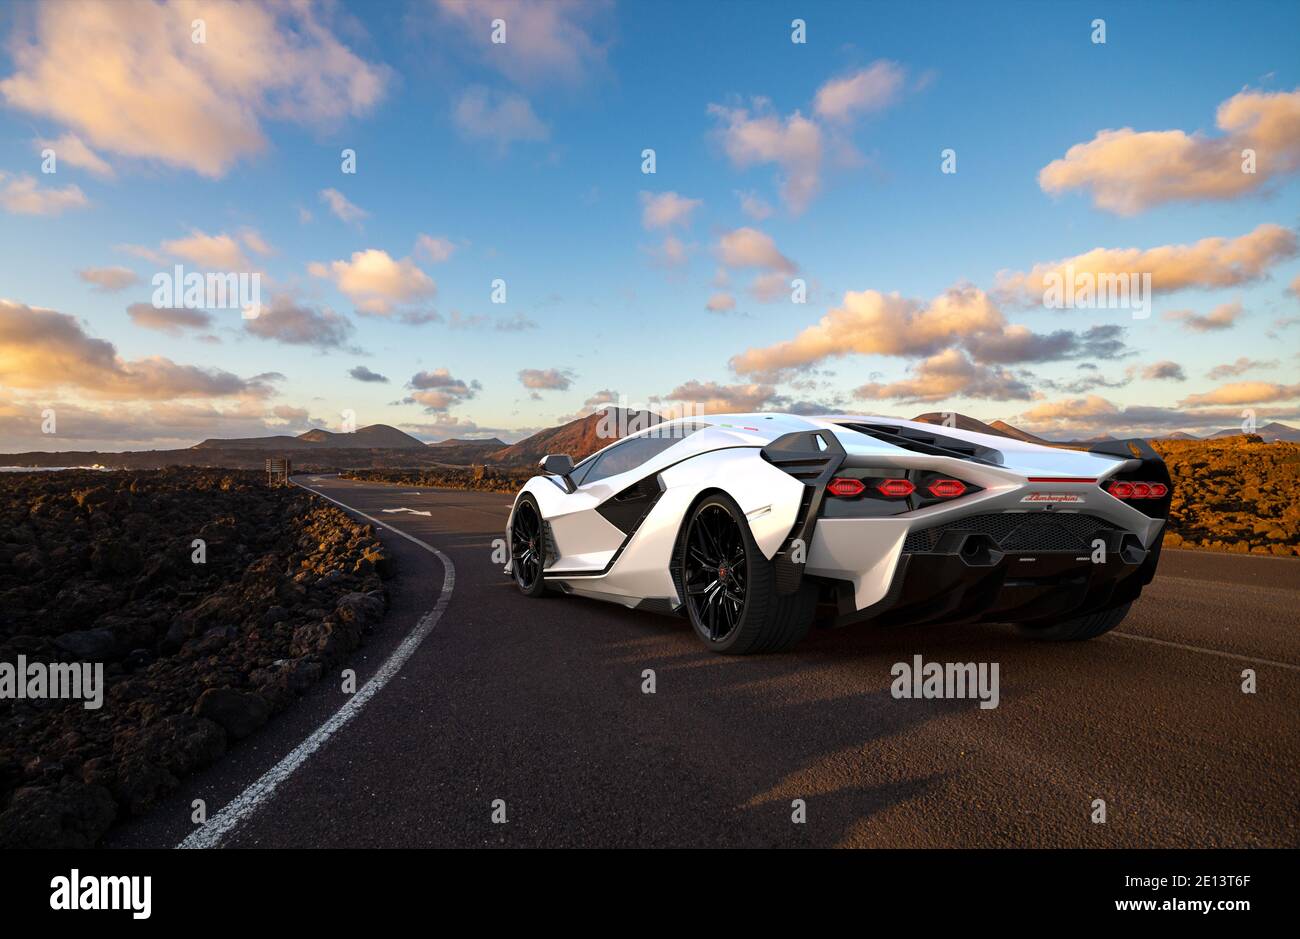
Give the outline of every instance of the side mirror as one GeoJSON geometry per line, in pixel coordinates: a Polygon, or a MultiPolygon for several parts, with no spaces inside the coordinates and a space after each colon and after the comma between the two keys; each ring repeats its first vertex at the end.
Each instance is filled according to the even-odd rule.
{"type": "Polygon", "coordinates": [[[574,464],[571,457],[566,454],[551,454],[544,457],[540,462],[540,466],[543,472],[547,474],[560,477],[564,480],[569,491],[576,489],[569,475],[573,472],[574,464]]]}

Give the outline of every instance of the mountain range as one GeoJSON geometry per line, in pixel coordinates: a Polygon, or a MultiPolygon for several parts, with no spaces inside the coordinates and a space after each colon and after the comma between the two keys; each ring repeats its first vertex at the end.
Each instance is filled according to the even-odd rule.
{"type": "MultiPolygon", "coordinates": [[[[463,466],[486,464],[506,466],[532,466],[548,453],[567,453],[577,461],[608,444],[622,428],[640,429],[660,420],[653,412],[609,409],[614,418],[600,411],[536,433],[510,445],[496,437],[481,439],[450,439],[427,444],[391,425],[371,424],[348,434],[315,428],[301,434],[246,438],[209,438],[187,449],[124,452],[70,451],[0,454],[0,466],[45,467],[100,465],[112,468],[149,468],[176,465],[191,465],[237,468],[260,468],[268,455],[289,454],[296,468],[318,472],[344,468],[386,468],[443,465],[463,466]]],[[[1054,443],[998,419],[988,423],[965,415],[929,412],[916,416],[915,421],[943,425],[947,417],[956,428],[1042,444],[1054,443]]],[[[1256,432],[1266,441],[1300,441],[1300,430],[1276,421],[1260,426],[1256,432]]],[[[1240,429],[1226,429],[1200,438],[1182,431],[1151,439],[1160,440],[1215,439],[1241,435],[1240,429]]],[[[1074,444],[1115,438],[1107,434],[1074,444]]]]}
{"type": "Polygon", "coordinates": [[[426,444],[413,436],[386,424],[373,424],[349,433],[339,433],[317,428],[296,436],[283,435],[249,438],[209,438],[194,446],[195,450],[221,450],[244,449],[274,450],[325,449],[382,449],[426,448],[426,444]]]}

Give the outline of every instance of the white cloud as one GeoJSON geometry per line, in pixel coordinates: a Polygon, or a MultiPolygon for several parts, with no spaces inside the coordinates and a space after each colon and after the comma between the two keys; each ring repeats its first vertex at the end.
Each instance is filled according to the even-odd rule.
{"type": "Polygon", "coordinates": [[[56,139],[39,138],[34,142],[38,150],[50,149],[54,151],[56,163],[64,163],[84,169],[100,177],[109,178],[114,177],[114,171],[110,165],[90,148],[76,134],[65,134],[56,139]]]}
{"type": "MultiPolygon", "coordinates": [[[[612,5],[606,0],[495,0],[491,5],[461,0],[435,0],[434,5],[442,23],[454,27],[459,34],[456,44],[467,42],[484,64],[497,70],[511,80],[522,84],[537,85],[557,83],[577,84],[605,62],[605,45],[593,35],[596,23],[612,5]],[[504,19],[506,26],[505,43],[492,43],[493,19],[504,19]]],[[[439,32],[440,46],[446,48],[446,30],[439,32]]]]}
{"type": "Polygon", "coordinates": [[[464,91],[455,104],[453,111],[453,121],[462,135],[469,139],[491,142],[503,151],[516,141],[540,141],[549,138],[549,129],[535,114],[529,101],[518,93],[494,91],[481,86],[475,86],[464,91]]]}
{"type": "Polygon", "coordinates": [[[427,299],[436,293],[436,283],[408,257],[396,260],[381,249],[368,249],[352,253],[350,260],[336,260],[328,263],[312,262],[307,268],[312,275],[333,281],[340,291],[356,305],[358,312],[383,316],[391,315],[397,305],[427,299]]]}
{"type": "Polygon", "coordinates": [[[235,238],[226,234],[210,235],[198,230],[192,230],[189,236],[163,242],[161,248],[166,253],[192,262],[201,267],[216,270],[247,270],[252,266],[235,238]]]}
{"type": "Polygon", "coordinates": [[[860,114],[883,110],[897,101],[904,86],[904,71],[896,64],[883,59],[848,76],[828,81],[817,91],[814,102],[814,112],[823,119],[837,123],[848,122],[860,114]]]}
{"type": "Polygon", "coordinates": [[[752,267],[789,273],[798,269],[796,264],[779,252],[774,241],[769,235],[750,227],[742,227],[723,234],[719,241],[718,251],[721,262],[730,268],[745,268],[752,267]]]}
{"type": "Polygon", "coordinates": [[[103,268],[88,268],[77,271],[78,276],[82,281],[93,285],[95,291],[105,293],[113,293],[118,292],[139,282],[139,278],[134,271],[124,267],[116,266],[103,268]]]}
{"type": "Polygon", "coordinates": [[[749,191],[737,191],[736,195],[740,202],[741,209],[744,214],[755,221],[761,221],[771,216],[775,210],[770,204],[754,193],[749,191]]]}
{"type": "Polygon", "coordinates": [[[1006,321],[988,296],[972,286],[956,286],[927,303],[872,290],[846,293],[841,304],[792,338],[766,347],[751,348],[731,359],[731,367],[739,374],[770,376],[790,370],[805,368],[827,359],[853,354],[871,354],[901,356],[933,355],[966,337],[1002,329],[1006,321]]]}
{"type": "Polygon", "coordinates": [[[1055,194],[1074,189],[1090,190],[1095,206],[1122,215],[1132,215],[1168,202],[1229,199],[1258,190],[1272,180],[1300,169],[1300,89],[1290,92],[1269,93],[1245,90],[1219,105],[1217,123],[1224,136],[1213,137],[1176,130],[1137,132],[1130,128],[1100,130],[1091,141],[1070,147],[1065,156],[1043,167],[1038,178],[1042,190],[1055,194]],[[1243,150],[1254,150],[1256,158],[1254,172],[1243,172],[1243,150]]]}
{"type": "Polygon", "coordinates": [[[41,4],[9,43],[15,72],[0,82],[0,93],[11,106],[58,121],[90,146],[123,156],[153,160],[213,177],[223,176],[236,161],[265,149],[263,119],[288,120],[322,127],[371,110],[383,95],[388,70],[362,60],[334,35],[325,17],[332,7],[298,3],[167,3],[84,0],[41,4]],[[191,22],[201,12],[206,25],[206,44],[192,43],[191,22]]]}
{"type": "Polygon", "coordinates": [[[7,177],[5,173],[0,173],[0,205],[12,214],[51,216],[56,216],[69,209],[86,207],[89,202],[82,190],[74,184],[61,188],[41,187],[35,177],[26,174],[18,177],[7,177]]]}
{"type": "Polygon", "coordinates": [[[1300,384],[1284,385],[1279,383],[1261,382],[1233,382],[1204,393],[1190,395],[1178,403],[1185,407],[1200,407],[1210,405],[1241,405],[1270,403],[1295,400],[1300,397],[1300,384]]]}
{"type": "Polygon", "coordinates": [[[706,305],[706,311],[717,313],[727,313],[733,311],[737,305],[735,299],[731,294],[723,292],[713,293],[706,305]]]}
{"type": "Polygon", "coordinates": [[[804,212],[821,187],[820,172],[823,157],[823,138],[820,126],[797,111],[785,118],[769,112],[767,103],[759,102],[755,111],[743,107],[709,106],[708,112],[723,123],[718,132],[727,156],[736,167],[743,169],[762,164],[775,164],[782,170],[781,190],[783,201],[794,214],[804,212]]]}
{"type": "Polygon", "coordinates": [[[1020,378],[1002,368],[974,364],[958,349],[950,348],[922,360],[913,367],[913,377],[890,383],[867,383],[854,390],[854,397],[871,400],[894,400],[919,403],[932,403],[958,397],[979,398],[993,400],[1027,400],[1033,397],[1032,389],[1020,378]]]}
{"type": "Polygon", "coordinates": [[[670,227],[674,225],[690,225],[692,211],[702,204],[702,200],[686,198],[672,191],[657,194],[643,191],[639,195],[642,203],[642,225],[648,230],[670,227]]]}
{"type": "Polygon", "coordinates": [[[1242,313],[1242,306],[1239,301],[1217,305],[1209,314],[1199,315],[1190,310],[1172,310],[1164,313],[1164,319],[1172,321],[1181,321],[1186,329],[1196,332],[1222,331],[1233,327],[1242,313]]]}
{"type": "Polygon", "coordinates": [[[1120,249],[1097,248],[1070,258],[1037,264],[1028,272],[998,272],[996,292],[1013,302],[1034,305],[1041,304],[1049,274],[1066,280],[1072,275],[1150,274],[1153,293],[1167,293],[1191,287],[1216,288],[1240,285],[1262,279],[1277,262],[1297,255],[1296,233],[1275,224],[1261,224],[1253,231],[1235,238],[1209,237],[1190,244],[1165,245],[1147,249],[1130,248],[1120,249]]]}
{"type": "Polygon", "coordinates": [[[533,390],[567,390],[572,386],[573,374],[569,369],[546,368],[548,369],[524,369],[519,371],[518,376],[521,383],[524,387],[533,390]]]}
{"type": "Polygon", "coordinates": [[[423,254],[433,263],[441,263],[449,260],[456,249],[455,243],[445,237],[436,237],[425,234],[419,234],[416,245],[416,251],[423,254]]]}
{"type": "Polygon", "coordinates": [[[319,196],[322,201],[326,203],[331,213],[344,222],[349,224],[368,217],[369,213],[352,203],[340,192],[332,187],[320,191],[319,196]]]}

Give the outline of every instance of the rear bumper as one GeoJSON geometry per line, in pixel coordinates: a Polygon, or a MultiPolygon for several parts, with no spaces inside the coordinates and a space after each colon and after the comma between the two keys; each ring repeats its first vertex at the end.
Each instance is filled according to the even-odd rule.
{"type": "Polygon", "coordinates": [[[1134,541],[1107,534],[1107,549],[1096,556],[1070,551],[1007,552],[971,546],[983,538],[967,539],[965,545],[950,543],[952,549],[913,553],[900,551],[881,598],[864,607],[858,607],[856,585],[850,580],[828,579],[835,601],[831,625],[839,626],[868,621],[879,625],[980,622],[1054,622],[1130,603],[1154,576],[1163,535],[1159,535],[1147,550],[1135,546],[1134,541]]]}
{"type": "Polygon", "coordinates": [[[868,519],[818,519],[804,575],[830,585],[835,599],[834,621],[839,625],[866,620],[893,622],[1030,621],[1067,618],[1131,601],[1153,577],[1162,539],[1163,521],[1143,518],[1130,529],[1121,521],[1090,513],[1004,510],[951,517],[868,519]]]}

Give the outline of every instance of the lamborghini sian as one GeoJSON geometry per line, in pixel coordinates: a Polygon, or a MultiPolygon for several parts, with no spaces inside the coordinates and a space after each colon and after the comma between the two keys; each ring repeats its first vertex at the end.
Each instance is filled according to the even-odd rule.
{"type": "Polygon", "coordinates": [[[859,415],[730,414],[667,421],[612,443],[575,465],[569,455],[550,454],[516,497],[507,524],[508,574],[526,597],[567,594],[615,602],[627,607],[686,616],[705,646],[719,653],[742,654],[788,650],[815,624],[1013,623],[1024,636],[1047,640],[1086,640],[1116,627],[1154,574],[1172,496],[1171,480],[1162,459],[1144,441],[1108,441],[1075,447],[1051,446],[934,424],[859,415]]]}

